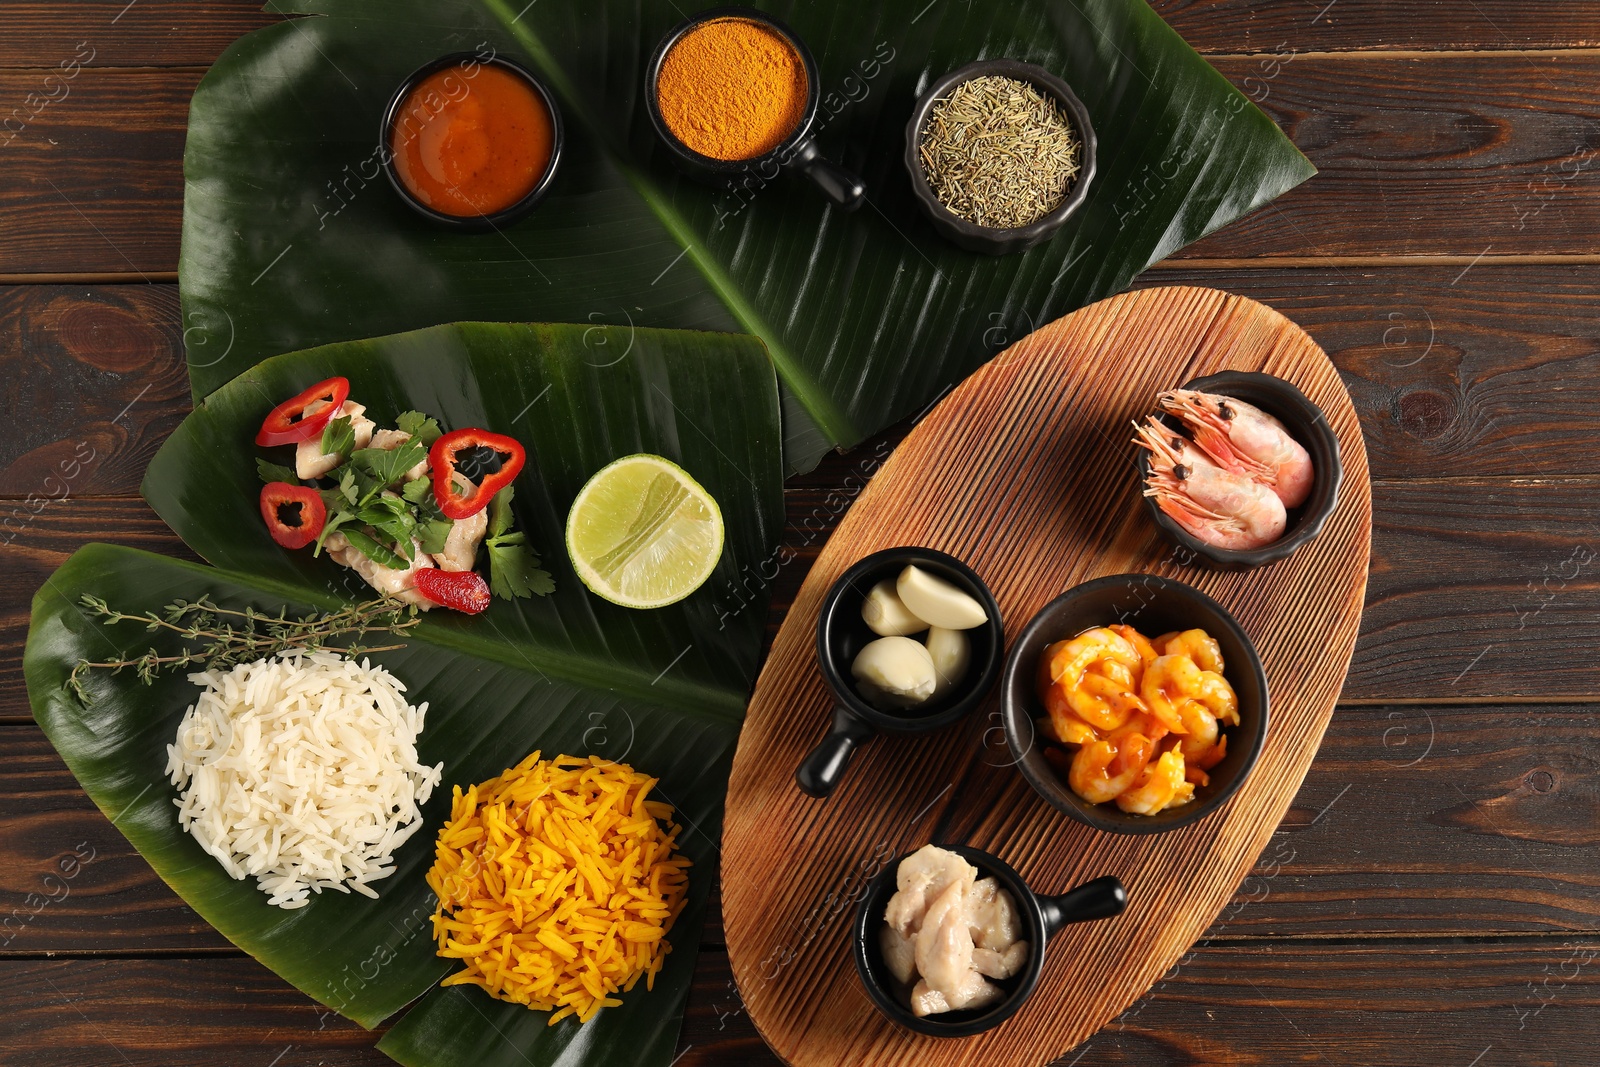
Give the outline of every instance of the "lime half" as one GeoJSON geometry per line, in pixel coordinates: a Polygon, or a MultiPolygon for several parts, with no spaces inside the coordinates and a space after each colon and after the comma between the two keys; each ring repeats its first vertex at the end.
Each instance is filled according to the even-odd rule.
{"type": "Polygon", "coordinates": [[[658,455],[640,454],[618,459],[595,474],[578,494],[567,519],[566,544],[573,567],[584,584],[598,596],[622,606],[645,609],[670,605],[690,595],[710,577],[722,553],[725,529],[719,507],[711,495],[682,468],[658,455]]]}

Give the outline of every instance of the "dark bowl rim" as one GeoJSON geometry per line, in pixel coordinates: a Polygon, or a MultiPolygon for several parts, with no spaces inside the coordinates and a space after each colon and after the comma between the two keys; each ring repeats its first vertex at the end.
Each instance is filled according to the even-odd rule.
{"type": "Polygon", "coordinates": [[[1003,616],[989,585],[968,564],[945,552],[921,546],[908,545],[879,550],[856,561],[828,588],[819,611],[815,634],[815,653],[823,680],[837,704],[876,729],[896,734],[916,734],[944,729],[965,717],[981,703],[1002,675],[1006,656],[1003,616]],[[949,568],[971,583],[990,618],[983,628],[991,637],[989,658],[971,678],[969,692],[935,715],[899,715],[876,708],[859,695],[847,679],[837,671],[829,653],[832,643],[831,623],[845,594],[859,585],[867,575],[892,566],[905,566],[906,556],[917,557],[949,568]]]}
{"type": "Polygon", "coordinates": [[[379,157],[391,185],[404,202],[418,214],[441,226],[468,231],[489,231],[514,222],[527,214],[544,199],[554,180],[562,160],[565,138],[565,123],[555,96],[539,77],[525,65],[499,53],[486,57],[477,52],[459,51],[439,56],[416,69],[402,81],[392,94],[383,112],[379,132],[379,157]],[[399,109],[415,87],[428,76],[447,67],[470,61],[483,65],[495,65],[511,71],[527,83],[545,104],[552,123],[551,151],[544,172],[531,190],[512,205],[488,215],[458,216],[441,212],[423,203],[405,184],[398,172],[390,142],[391,132],[399,109]]]}
{"type": "MultiPolygon", "coordinates": [[[[1012,643],[1000,685],[1001,721],[1015,766],[1040,798],[1065,815],[1101,831],[1131,835],[1159,834],[1192,825],[1226,805],[1255,769],[1270,728],[1270,689],[1258,649],[1235,616],[1216,600],[1195,587],[1177,579],[1141,573],[1127,573],[1096,578],[1065,591],[1040,608],[1012,643]],[[1073,798],[1064,801],[1055,796],[1025,759],[1034,740],[1030,735],[1025,745],[1013,724],[1014,709],[1031,722],[1026,710],[1012,708],[1012,694],[1026,651],[1040,632],[1048,627],[1051,616],[1067,604],[1101,589],[1118,585],[1130,587],[1136,582],[1147,585],[1152,581],[1167,594],[1178,596],[1216,612],[1248,652],[1246,669],[1252,674],[1261,694],[1259,724],[1243,762],[1233,777],[1217,786],[1210,795],[1185,805],[1179,817],[1163,820],[1126,813],[1112,806],[1092,805],[1075,797],[1061,776],[1052,774],[1053,781],[1073,798]]],[[[1025,681],[1031,694],[1034,663],[1030,663],[1025,681]]],[[[1230,662],[1230,672],[1239,669],[1230,662]]]]}
{"type": "Polygon", "coordinates": [[[677,24],[662,37],[646,64],[643,96],[652,127],[663,144],[684,163],[716,175],[733,176],[774,162],[781,167],[800,150],[809,138],[820,107],[820,72],[813,53],[801,37],[783,21],[757,8],[738,5],[725,5],[697,12],[677,24]],[[662,64],[674,46],[692,30],[703,24],[728,19],[741,19],[762,24],[785,38],[800,59],[807,75],[807,103],[800,121],[785,139],[767,153],[739,160],[724,160],[704,155],[687,146],[672,131],[661,112],[656,88],[662,64]]]}
{"type": "MultiPolygon", "coordinates": [[[[1302,433],[1314,438],[1334,457],[1331,472],[1324,463],[1315,473],[1314,494],[1321,490],[1324,478],[1331,479],[1326,502],[1315,511],[1304,511],[1291,529],[1277,541],[1256,550],[1230,550],[1210,546],[1191,535],[1161,510],[1155,499],[1141,494],[1149,469],[1148,451],[1139,447],[1137,461],[1138,479],[1143,505],[1156,524],[1172,542],[1221,569],[1250,569],[1283,561],[1319,536],[1339,506],[1344,476],[1342,449],[1323,411],[1291,381],[1265,372],[1228,370],[1192,379],[1178,388],[1232,395],[1227,390],[1243,385],[1259,389],[1287,405],[1268,412],[1285,422],[1292,435],[1302,433]],[[1289,418],[1284,418],[1286,408],[1302,408],[1289,418]],[[1307,411],[1315,414],[1310,419],[1304,417],[1307,411]]],[[[1235,398],[1260,407],[1267,408],[1249,396],[1235,398]]],[[[1171,417],[1158,413],[1164,422],[1171,417]]]]}
{"type": "Polygon", "coordinates": [[[948,228],[970,239],[1004,244],[1025,244],[1039,240],[1060,229],[1085,202],[1097,169],[1097,138],[1086,107],[1064,79],[1041,66],[1019,60],[1002,58],[975,61],[950,72],[932,83],[917,99],[906,127],[905,163],[918,203],[948,228]],[[939,200],[927,178],[920,156],[921,133],[936,102],[959,84],[993,72],[1026,80],[1051,93],[1068,109],[1077,128],[1083,155],[1079,175],[1065,201],[1055,210],[1025,227],[1004,228],[980,226],[953,213],[939,200]]]}
{"type": "Polygon", "coordinates": [[[1011,865],[990,852],[963,844],[937,844],[939,848],[957,853],[979,870],[979,877],[994,876],[1010,891],[1027,928],[1030,951],[1024,970],[1009,980],[1017,982],[1007,998],[980,1015],[957,1022],[939,1022],[935,1016],[916,1017],[907,1006],[898,1003],[874,975],[868,960],[868,939],[876,933],[872,914],[887,905],[886,887],[893,887],[899,863],[917,850],[895,857],[869,881],[858,905],[852,929],[852,951],[859,980],[880,1013],[901,1027],[925,1036],[944,1038],[968,1037],[995,1028],[1012,1018],[1036,991],[1043,972],[1050,938],[1038,895],[1011,865]]]}

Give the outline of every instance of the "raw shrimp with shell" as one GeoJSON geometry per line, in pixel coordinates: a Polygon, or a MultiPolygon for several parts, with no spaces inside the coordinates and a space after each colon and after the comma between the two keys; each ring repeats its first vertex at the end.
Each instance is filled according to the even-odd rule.
{"type": "Polygon", "coordinates": [[[1150,451],[1149,471],[1145,495],[1155,498],[1162,511],[1200,541],[1226,550],[1251,550],[1261,548],[1282,538],[1287,525],[1286,506],[1272,487],[1222,468],[1190,441],[1171,430],[1152,415],[1143,426],[1136,423],[1136,443],[1150,451]]]}
{"type": "Polygon", "coordinates": [[[1245,402],[1231,397],[1177,388],[1158,395],[1159,406],[1183,422],[1201,449],[1219,466],[1232,473],[1243,475],[1271,487],[1287,509],[1301,506],[1309,496],[1314,482],[1314,466],[1307,450],[1291,436],[1278,419],[1245,402]]]}

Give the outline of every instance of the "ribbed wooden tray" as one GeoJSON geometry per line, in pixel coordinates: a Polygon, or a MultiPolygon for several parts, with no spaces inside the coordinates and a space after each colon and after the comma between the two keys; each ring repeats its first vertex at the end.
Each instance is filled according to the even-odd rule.
{"type": "Polygon", "coordinates": [[[1326,354],[1298,327],[1264,305],[1214,290],[1182,287],[1128,293],[1082,310],[1032,333],[961,385],[908,437],[871,483],[822,552],[783,626],[756,688],[733,765],[722,854],[722,907],[733,971],[750,1016],[774,1050],[792,1065],[1037,1065],[1061,1056],[1131,1005],[1173,966],[1229,900],[1282,818],[1317,750],[1348,668],[1362,610],[1370,541],[1370,487],[1361,431],[1348,395],[1326,354]],[[994,699],[962,723],[932,737],[878,737],[866,744],[831,800],[810,800],[793,785],[793,770],[825,731],[831,704],[814,664],[814,626],[825,590],[850,564],[872,551],[905,544],[935,547],[968,561],[988,582],[1004,611],[1008,640],[1050,599],[1076,584],[1106,574],[1149,571],[1196,584],[1233,611],[1262,653],[1272,697],[1271,731],[1254,773],[1227,807],[1191,827],[1154,836],[1110,835],[1084,827],[1049,808],[1011,766],[994,699]],[[1051,943],[1041,986],[1020,1013],[995,1031],[962,1041],[917,1037],[882,1019],[860,988],[849,950],[849,928],[864,885],[890,858],[930,841],[974,844],[1011,862],[1037,891],[1056,893],[1102,873],[1120,876],[1131,894],[1129,910],[1117,920],[1068,927],[1051,943]],[[1151,410],[1156,392],[1222,369],[1263,370],[1291,380],[1322,408],[1340,440],[1346,474],[1340,507],[1318,540],[1285,562],[1229,575],[1181,564],[1141,508],[1129,422],[1151,410]]]}

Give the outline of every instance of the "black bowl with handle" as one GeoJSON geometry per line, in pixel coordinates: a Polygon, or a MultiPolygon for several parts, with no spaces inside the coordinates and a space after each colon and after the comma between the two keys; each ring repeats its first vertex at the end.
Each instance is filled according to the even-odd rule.
{"type": "Polygon", "coordinates": [[[978,706],[999,677],[1004,661],[1004,633],[999,606],[985,583],[970,567],[946,553],[922,547],[903,547],[878,552],[857,562],[836,581],[824,599],[816,629],[816,651],[819,669],[836,702],[829,732],[804,760],[795,776],[802,791],[819,798],[828,796],[837,785],[857,747],[878,732],[912,734],[932,732],[952,725],[978,706]],[[875,706],[858,692],[851,672],[856,655],[878,637],[862,618],[862,605],[873,587],[881,581],[894,579],[911,564],[961,589],[980,603],[988,617],[986,624],[964,631],[971,646],[967,674],[947,692],[914,709],[888,710],[875,706]]]}
{"type": "Polygon", "coordinates": [[[970,1036],[992,1029],[1013,1016],[1034,992],[1042,974],[1048,941],[1066,925],[1116,917],[1126,909],[1127,892],[1116,876],[1102,876],[1060,895],[1036,894],[1013,868],[989,852],[962,845],[940,845],[946,850],[957,853],[978,870],[978,878],[993,877],[1015,902],[1024,940],[1029,944],[1028,958],[1019,972],[1007,979],[993,980],[1005,997],[988,1007],[917,1016],[910,1009],[911,986],[899,982],[884,960],[880,941],[888,902],[895,892],[900,855],[870,882],[858,907],[853,933],[853,952],[858,973],[869,996],[882,1014],[906,1029],[925,1036],[956,1038],[970,1036]]]}
{"type": "Polygon", "coordinates": [[[1093,580],[1068,591],[1045,606],[1019,635],[1009,654],[1001,688],[1001,717],[1015,765],[1038,794],[1055,808],[1078,821],[1107,832],[1131,834],[1157,833],[1190,825],[1225,805],[1252,771],[1264,745],[1269,721],[1268,685],[1260,658],[1247,633],[1226,609],[1196,588],[1172,579],[1146,574],[1125,574],[1093,580]],[[1148,637],[1196,628],[1203,629],[1219,642],[1225,665],[1223,673],[1238,697],[1240,726],[1222,728],[1229,747],[1222,761],[1209,770],[1210,784],[1198,787],[1190,802],[1148,816],[1124,812],[1113,802],[1093,804],[1072,791],[1067,774],[1044,755],[1051,742],[1040,734],[1036,721],[1048,715],[1036,689],[1040,657],[1048,645],[1099,626],[1128,624],[1148,637]]]}

